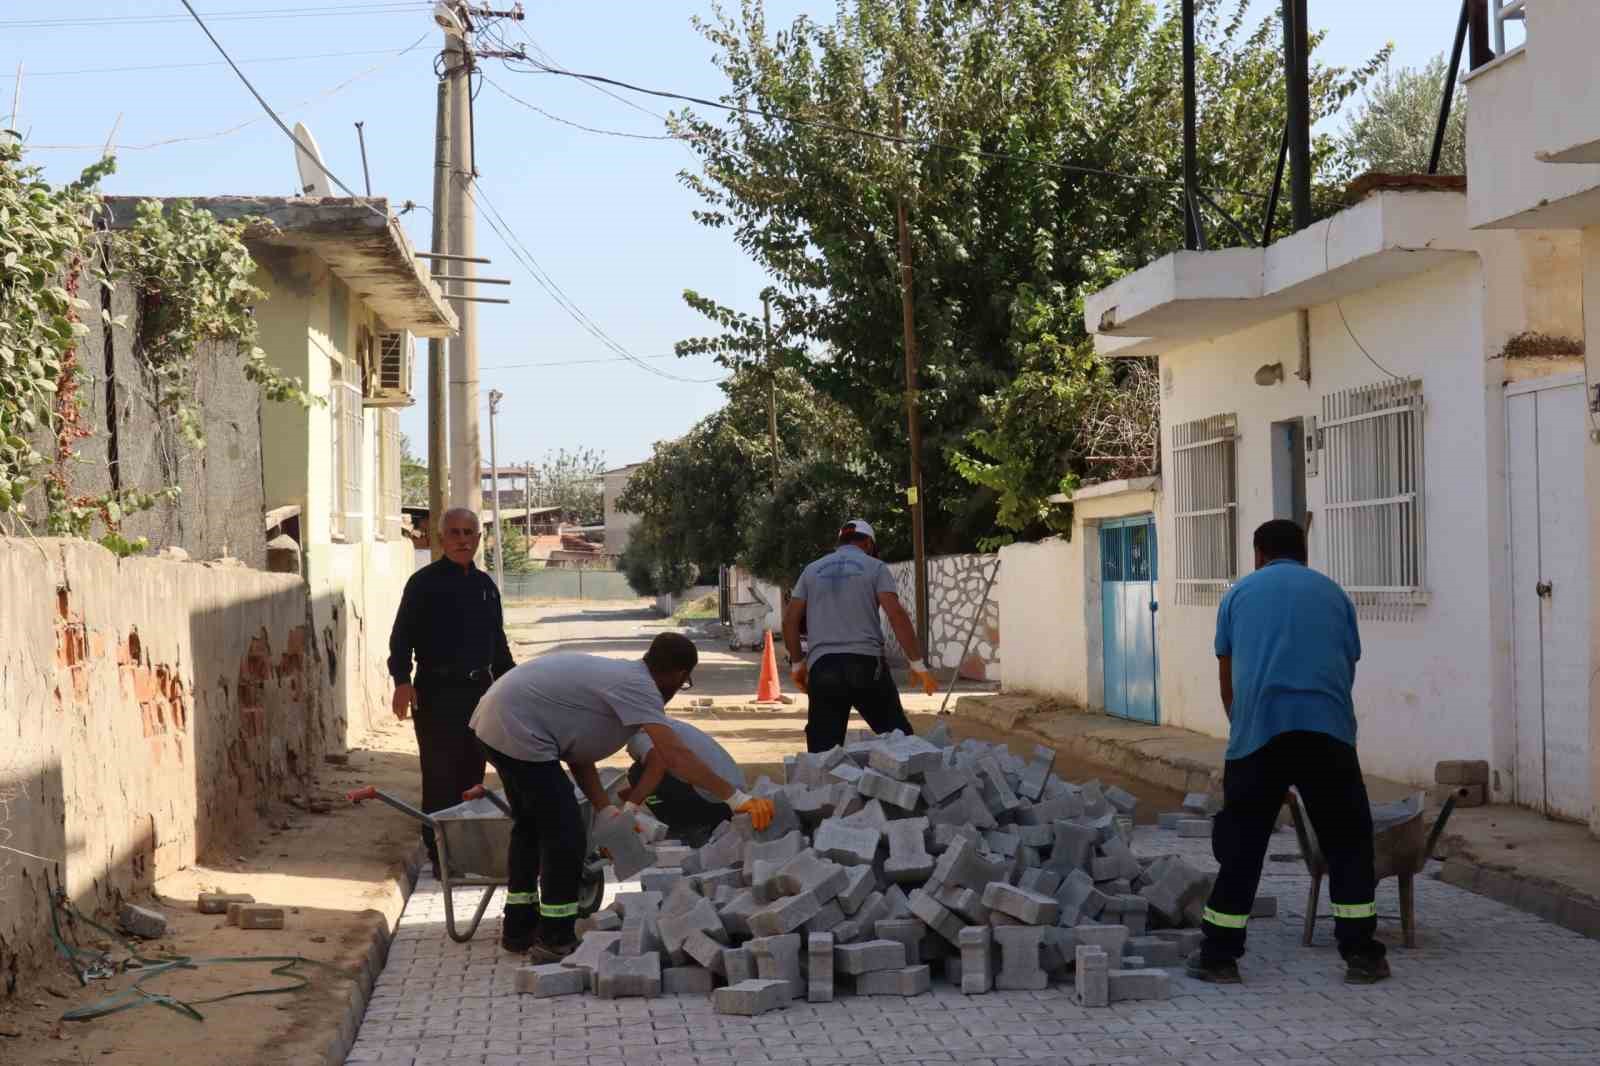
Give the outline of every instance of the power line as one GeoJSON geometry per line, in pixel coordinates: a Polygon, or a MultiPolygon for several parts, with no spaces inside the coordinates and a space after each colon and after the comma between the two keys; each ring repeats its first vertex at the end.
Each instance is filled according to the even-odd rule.
{"type": "Polygon", "coordinates": [[[552,121],[590,133],[622,138],[642,140],[675,140],[686,139],[674,134],[644,134],[593,127],[582,124],[556,115],[510,92],[484,74],[483,81],[511,100],[531,110],[552,121]]]}
{"type": "MultiPolygon", "coordinates": [[[[267,119],[268,115],[258,115],[226,128],[206,133],[176,136],[142,144],[112,144],[113,151],[142,151],[230,136],[267,119]]],[[[389,63],[378,63],[315,95],[288,105],[296,108],[306,106],[334,95],[385,67],[389,63]]],[[[88,144],[30,144],[26,145],[28,151],[53,151],[103,150],[106,146],[100,143],[88,144]]],[[[431,35],[426,33],[410,45],[393,54],[395,59],[414,50],[431,35]]]]}
{"type": "MultiPolygon", "coordinates": [[[[336,185],[354,199],[362,199],[358,194],[328,169],[315,152],[302,143],[265,100],[232,59],[189,0],[179,0],[251,94],[279,128],[314,165],[336,185]]],[[[368,209],[388,221],[388,216],[364,200],[362,201],[368,209]]]]}
{"type": "MultiPolygon", "coordinates": [[[[432,5],[422,0],[385,0],[377,3],[329,5],[320,5],[312,7],[256,9],[225,12],[208,12],[207,17],[216,22],[229,21],[257,21],[282,18],[332,17],[395,13],[413,13],[427,9],[432,5]]],[[[82,16],[45,19],[17,19],[0,21],[0,29],[38,29],[80,26],[139,25],[156,25],[187,21],[184,16],[174,15],[82,16]]]]}
{"type": "Polygon", "coordinates": [[[468,181],[462,184],[465,192],[475,205],[485,209],[484,219],[500,238],[507,248],[541,288],[577,323],[608,348],[637,367],[664,379],[688,383],[714,383],[722,379],[684,377],[654,367],[610,336],[571,299],[539,264],[483,190],[480,184],[468,181]]]}
{"type": "MultiPolygon", "coordinates": [[[[573,78],[588,83],[610,85],[637,93],[709,107],[730,113],[814,128],[837,134],[874,140],[896,145],[1045,167],[1072,173],[1153,184],[1178,185],[1181,179],[1158,175],[1136,174],[950,144],[861,128],[825,120],[802,118],[785,112],[733,105],[702,97],[669,90],[653,89],[602,75],[579,73],[530,59],[529,63],[544,73],[573,78]]],[[[1267,194],[1245,189],[1203,187],[1210,192],[1237,195],[1266,200],[1267,194]]]]}
{"type": "MultiPolygon", "coordinates": [[[[28,71],[28,79],[48,77],[88,75],[110,73],[128,73],[226,66],[225,62],[218,61],[102,67],[52,71],[28,71]]],[[[242,65],[314,60],[318,59],[391,54],[397,52],[399,48],[387,48],[254,58],[237,61],[242,65]]]]}
{"type": "MultiPolygon", "coordinates": [[[[481,367],[480,370],[505,370],[588,365],[630,361],[622,356],[598,358],[503,364],[481,367]]],[[[659,360],[677,358],[676,352],[650,355],[637,356],[638,359],[659,360]]]]}
{"type": "MultiPolygon", "coordinates": [[[[585,80],[582,84],[631,108],[665,123],[667,116],[651,110],[603,86],[585,80]]],[[[567,72],[548,50],[538,43],[531,35],[523,23],[517,22],[515,28],[547,65],[560,71],[567,72]]]]}

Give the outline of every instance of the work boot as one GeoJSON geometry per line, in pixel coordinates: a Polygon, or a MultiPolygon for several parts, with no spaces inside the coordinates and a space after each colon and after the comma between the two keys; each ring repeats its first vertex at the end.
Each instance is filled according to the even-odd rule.
{"type": "Polygon", "coordinates": [[[501,947],[506,951],[520,954],[528,951],[536,941],[539,921],[538,916],[538,907],[536,903],[506,904],[502,921],[501,947]]]}
{"type": "Polygon", "coordinates": [[[1231,959],[1208,959],[1201,950],[1196,950],[1189,957],[1186,964],[1187,976],[1204,982],[1218,984],[1242,984],[1237,962],[1231,959]]]}
{"type": "Polygon", "coordinates": [[[529,961],[536,964],[558,963],[571,955],[580,945],[575,936],[563,942],[553,942],[546,940],[542,933],[535,936],[528,952],[529,961]]]}
{"type": "Polygon", "coordinates": [[[1346,960],[1345,982],[1349,984],[1370,985],[1391,977],[1391,970],[1385,957],[1381,955],[1354,955],[1346,960]]]}

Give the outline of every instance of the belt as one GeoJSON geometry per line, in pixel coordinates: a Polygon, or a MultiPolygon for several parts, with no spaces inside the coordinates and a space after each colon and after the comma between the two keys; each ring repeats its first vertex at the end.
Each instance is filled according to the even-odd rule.
{"type": "Polygon", "coordinates": [[[418,672],[418,683],[439,682],[465,684],[491,684],[494,679],[492,668],[487,666],[465,670],[429,668],[418,672]]]}

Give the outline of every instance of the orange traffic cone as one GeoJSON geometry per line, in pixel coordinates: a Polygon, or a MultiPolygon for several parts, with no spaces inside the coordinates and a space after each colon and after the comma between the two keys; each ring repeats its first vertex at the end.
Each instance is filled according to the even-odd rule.
{"type": "Polygon", "coordinates": [[[758,686],[757,703],[779,702],[781,698],[781,690],[777,670],[774,645],[771,630],[765,633],[765,641],[760,676],[758,686]]]}

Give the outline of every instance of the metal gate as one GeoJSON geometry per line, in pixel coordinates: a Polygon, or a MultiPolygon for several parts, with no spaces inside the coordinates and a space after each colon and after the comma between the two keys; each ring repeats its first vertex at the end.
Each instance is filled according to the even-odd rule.
{"type": "Polygon", "coordinates": [[[1105,709],[1113,715],[1154,724],[1158,722],[1157,661],[1155,636],[1156,594],[1156,531],[1152,514],[1104,522],[1100,527],[1104,694],[1105,709]]]}
{"type": "Polygon", "coordinates": [[[1588,521],[1583,484],[1588,414],[1581,375],[1514,384],[1507,387],[1507,453],[1516,756],[1516,801],[1549,814],[1586,821],[1590,818],[1589,627],[1588,521]]]}

